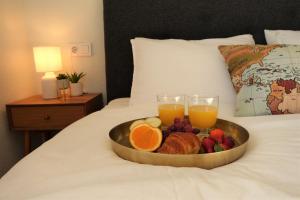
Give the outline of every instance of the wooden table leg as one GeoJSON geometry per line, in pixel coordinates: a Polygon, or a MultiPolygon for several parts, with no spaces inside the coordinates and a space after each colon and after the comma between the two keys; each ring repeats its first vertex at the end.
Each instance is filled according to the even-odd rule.
{"type": "Polygon", "coordinates": [[[30,135],[29,131],[25,131],[24,136],[24,154],[25,156],[29,154],[30,152],[30,146],[31,148],[30,141],[30,135]]]}

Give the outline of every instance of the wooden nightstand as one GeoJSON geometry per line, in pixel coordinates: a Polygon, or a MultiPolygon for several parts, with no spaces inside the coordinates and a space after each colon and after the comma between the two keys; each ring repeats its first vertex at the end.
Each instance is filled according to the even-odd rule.
{"type": "Polygon", "coordinates": [[[60,130],[79,119],[95,111],[100,110],[103,106],[103,99],[102,94],[86,94],[76,97],[68,97],[64,100],[63,98],[46,100],[39,95],[34,96],[14,102],[6,105],[6,109],[8,118],[9,126],[11,130],[22,131],[24,134],[24,151],[26,156],[30,151],[31,146],[30,141],[30,132],[35,131],[55,131],[60,130]]]}

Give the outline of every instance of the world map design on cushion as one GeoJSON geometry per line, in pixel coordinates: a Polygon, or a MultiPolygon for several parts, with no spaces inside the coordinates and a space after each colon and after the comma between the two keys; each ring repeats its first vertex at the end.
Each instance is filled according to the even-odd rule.
{"type": "Polygon", "coordinates": [[[251,116],[260,115],[281,114],[300,113],[300,45],[225,45],[218,47],[228,66],[228,70],[230,74],[233,85],[237,94],[236,116],[251,116]]]}

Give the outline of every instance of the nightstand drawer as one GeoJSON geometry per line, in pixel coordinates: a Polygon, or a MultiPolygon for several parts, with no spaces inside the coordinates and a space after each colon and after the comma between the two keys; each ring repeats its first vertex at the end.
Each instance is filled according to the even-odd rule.
{"type": "Polygon", "coordinates": [[[34,129],[39,130],[58,129],[62,129],[68,125],[81,118],[85,116],[84,106],[31,106],[27,107],[11,107],[11,116],[13,127],[16,129],[28,129],[32,130],[34,129]]]}

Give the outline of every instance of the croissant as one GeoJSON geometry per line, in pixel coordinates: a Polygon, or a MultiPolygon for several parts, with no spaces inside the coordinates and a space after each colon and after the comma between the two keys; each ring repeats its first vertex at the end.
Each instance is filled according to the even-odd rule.
{"type": "Polygon", "coordinates": [[[195,154],[199,152],[201,145],[199,138],[194,134],[192,133],[175,132],[168,136],[162,145],[162,146],[156,151],[160,153],[173,154],[195,154]]]}

